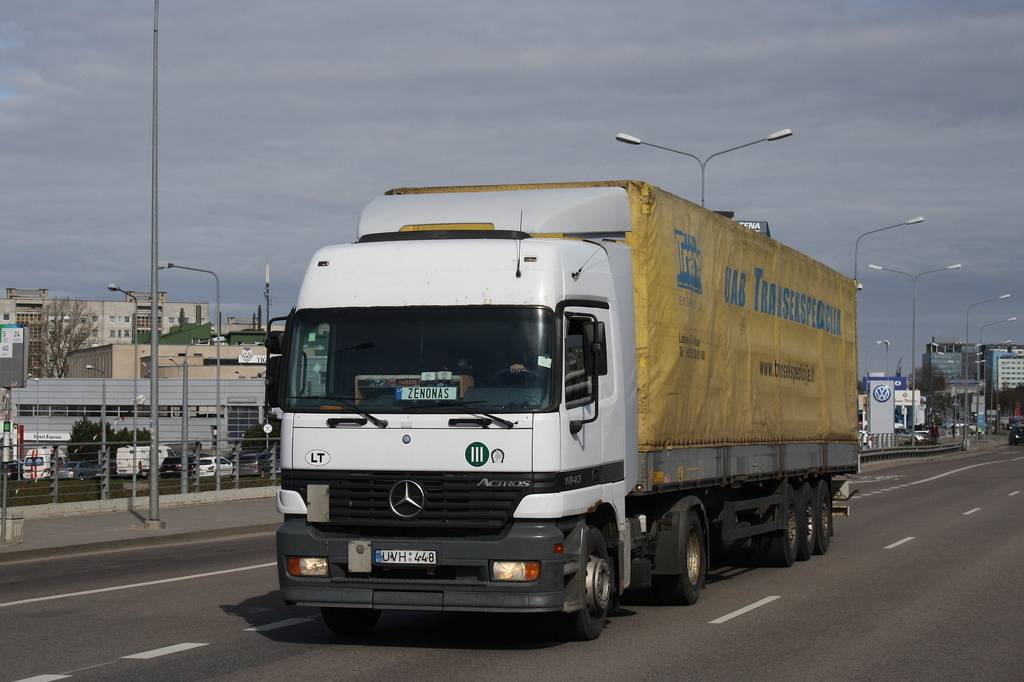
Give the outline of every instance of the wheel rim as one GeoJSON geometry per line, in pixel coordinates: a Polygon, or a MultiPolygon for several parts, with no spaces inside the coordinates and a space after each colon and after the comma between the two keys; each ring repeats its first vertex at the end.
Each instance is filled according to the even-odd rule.
{"type": "Polygon", "coordinates": [[[590,555],[587,567],[587,575],[586,594],[588,609],[592,614],[598,614],[607,609],[610,602],[611,582],[611,571],[609,562],[598,556],[590,555]]]}
{"type": "Polygon", "coordinates": [[[828,498],[823,496],[819,511],[819,527],[822,537],[828,537],[830,533],[830,525],[831,519],[830,506],[830,502],[828,498]]]}
{"type": "Polygon", "coordinates": [[[815,519],[813,495],[809,495],[804,512],[805,512],[804,516],[806,525],[805,532],[805,538],[808,543],[813,543],[814,539],[815,525],[814,523],[815,519]]]}
{"type": "Polygon", "coordinates": [[[686,575],[688,582],[692,585],[696,585],[699,581],[701,565],[700,548],[700,541],[695,529],[691,529],[687,538],[686,557],[686,575]]]}
{"type": "Polygon", "coordinates": [[[796,510],[794,506],[790,506],[788,514],[786,534],[787,532],[787,539],[790,545],[795,548],[797,544],[798,534],[798,527],[796,510]]]}

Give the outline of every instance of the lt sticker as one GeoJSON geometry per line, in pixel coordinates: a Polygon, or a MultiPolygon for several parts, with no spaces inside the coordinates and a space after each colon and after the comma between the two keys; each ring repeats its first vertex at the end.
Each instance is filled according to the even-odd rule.
{"type": "Polygon", "coordinates": [[[326,451],[314,450],[306,453],[305,460],[307,464],[318,467],[327,465],[330,461],[330,455],[326,451]]]}

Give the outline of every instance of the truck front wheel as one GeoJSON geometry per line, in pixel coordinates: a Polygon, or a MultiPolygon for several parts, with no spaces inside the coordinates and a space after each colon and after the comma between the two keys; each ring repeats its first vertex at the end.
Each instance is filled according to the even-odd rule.
{"type": "Polygon", "coordinates": [[[571,640],[582,641],[597,639],[603,630],[611,602],[612,585],[612,567],[604,537],[598,528],[590,526],[584,539],[585,553],[581,555],[582,564],[580,570],[585,573],[583,577],[585,585],[584,607],[578,611],[563,615],[566,637],[571,640]]]}
{"type": "Polygon", "coordinates": [[[349,636],[358,636],[367,634],[374,628],[380,616],[380,612],[372,609],[364,609],[329,607],[321,607],[321,614],[325,624],[334,634],[349,636]]]}

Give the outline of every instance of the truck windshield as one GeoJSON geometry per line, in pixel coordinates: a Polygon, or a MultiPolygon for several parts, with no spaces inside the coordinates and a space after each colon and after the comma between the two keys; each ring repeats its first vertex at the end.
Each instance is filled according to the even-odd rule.
{"type": "Polygon", "coordinates": [[[553,395],[553,311],[541,308],[482,306],[478,307],[369,308],[357,309],[310,309],[297,311],[292,328],[285,409],[300,411],[340,410],[361,413],[379,413],[438,411],[535,412],[550,409],[553,395]]]}

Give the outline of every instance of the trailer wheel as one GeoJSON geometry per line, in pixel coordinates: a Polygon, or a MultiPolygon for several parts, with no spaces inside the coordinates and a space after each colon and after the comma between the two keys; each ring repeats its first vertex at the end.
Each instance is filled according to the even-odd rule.
{"type": "Polygon", "coordinates": [[[707,555],[703,540],[703,531],[701,522],[697,513],[691,509],[685,516],[685,526],[682,533],[684,554],[682,558],[683,572],[673,575],[653,575],[655,592],[660,603],[668,605],[692,605],[697,602],[705,583],[707,568],[707,555]]]}
{"type": "Polygon", "coordinates": [[[800,532],[796,555],[796,559],[800,561],[808,561],[813,554],[816,544],[818,519],[815,492],[815,487],[809,482],[805,482],[800,487],[797,493],[797,507],[800,532]]]}
{"type": "Polygon", "coordinates": [[[768,535],[764,550],[764,561],[766,565],[777,567],[790,567],[794,563],[799,542],[800,531],[798,519],[799,515],[793,489],[789,486],[786,504],[782,505],[781,511],[784,522],[784,528],[768,535]]]}
{"type": "Polygon", "coordinates": [[[585,537],[585,552],[582,557],[584,564],[581,568],[584,573],[585,588],[584,607],[578,611],[563,615],[566,639],[578,641],[585,641],[597,639],[603,630],[611,602],[612,582],[612,567],[604,537],[598,528],[590,526],[585,537]]]}
{"type": "Polygon", "coordinates": [[[833,530],[832,521],[832,502],[831,487],[827,479],[822,479],[816,487],[814,495],[815,503],[815,512],[817,521],[815,539],[814,554],[823,555],[828,551],[833,530]]]}
{"type": "Polygon", "coordinates": [[[368,634],[376,625],[380,616],[380,610],[331,607],[321,607],[321,614],[325,624],[335,634],[347,636],[358,636],[368,634]]]}

